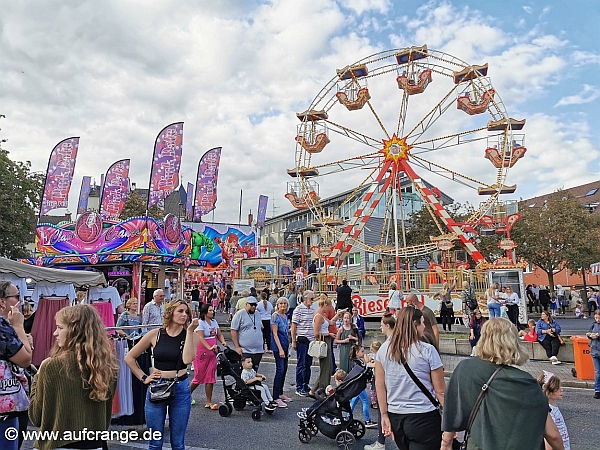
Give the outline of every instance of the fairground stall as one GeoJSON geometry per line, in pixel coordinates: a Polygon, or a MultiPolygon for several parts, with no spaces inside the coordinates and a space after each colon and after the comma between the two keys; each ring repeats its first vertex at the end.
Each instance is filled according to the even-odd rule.
{"type": "Polygon", "coordinates": [[[173,295],[178,298],[183,296],[184,291],[207,276],[214,278],[218,276],[223,282],[233,276],[238,268],[237,261],[249,257],[254,257],[256,253],[256,236],[251,227],[225,224],[182,223],[176,215],[168,214],[163,221],[149,217],[133,217],[120,221],[102,220],[100,214],[90,210],[73,222],[64,222],[57,225],[47,223],[37,225],[35,257],[27,261],[38,266],[50,266],[81,270],[89,270],[104,273],[110,287],[115,288],[122,301],[132,296],[148,302],[157,288],[166,289],[167,300],[173,295]]]}

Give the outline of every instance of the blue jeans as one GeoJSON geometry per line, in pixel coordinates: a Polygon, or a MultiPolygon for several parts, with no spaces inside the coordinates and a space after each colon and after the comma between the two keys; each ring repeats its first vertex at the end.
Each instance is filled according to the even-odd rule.
{"type": "MultiPolygon", "coordinates": [[[[19,432],[18,417],[14,417],[4,420],[0,420],[0,448],[3,450],[18,450],[18,434],[19,432]],[[15,433],[14,435],[15,439],[11,440],[7,439],[6,432],[9,428],[13,429],[15,433]]],[[[10,437],[12,438],[11,432],[9,432],[10,437]]]]}
{"type": "Polygon", "coordinates": [[[494,304],[488,304],[489,317],[492,318],[496,317],[500,317],[501,313],[501,309],[500,304],[496,303],[492,303],[494,304]]]}
{"type": "Polygon", "coordinates": [[[185,436],[191,410],[191,398],[189,380],[186,379],[175,383],[175,397],[172,401],[159,403],[153,403],[149,401],[150,393],[150,389],[148,389],[145,405],[145,414],[148,429],[154,432],[160,432],[162,437],[158,440],[149,440],[149,450],[162,450],[167,407],[169,415],[170,445],[173,450],[185,450],[185,436]]]}
{"type": "Polygon", "coordinates": [[[595,380],[594,388],[595,392],[600,392],[600,357],[592,357],[593,362],[594,366],[595,380]]]}
{"type": "Polygon", "coordinates": [[[285,357],[283,358],[280,357],[277,349],[275,346],[273,353],[275,360],[276,369],[273,385],[273,398],[278,399],[283,393],[283,389],[288,367],[288,349],[284,347],[285,357]]]}
{"type": "Polygon", "coordinates": [[[296,371],[296,389],[308,392],[310,391],[309,385],[311,374],[311,367],[313,359],[308,353],[309,341],[302,343],[296,341],[297,364],[296,371]]]}
{"type": "Polygon", "coordinates": [[[359,399],[361,401],[363,409],[363,413],[365,421],[370,421],[370,403],[368,394],[365,388],[358,396],[353,398],[350,403],[351,410],[354,411],[354,408],[359,399]]]}

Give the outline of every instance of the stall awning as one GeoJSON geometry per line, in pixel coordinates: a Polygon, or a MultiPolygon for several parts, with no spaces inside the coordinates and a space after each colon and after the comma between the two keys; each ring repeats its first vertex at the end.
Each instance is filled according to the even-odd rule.
{"type": "Polygon", "coordinates": [[[78,286],[86,285],[91,286],[106,284],[106,280],[103,273],[80,270],[68,270],[35,266],[0,257],[0,273],[8,273],[13,274],[20,278],[30,278],[35,281],[45,281],[57,283],[69,283],[78,286]]]}

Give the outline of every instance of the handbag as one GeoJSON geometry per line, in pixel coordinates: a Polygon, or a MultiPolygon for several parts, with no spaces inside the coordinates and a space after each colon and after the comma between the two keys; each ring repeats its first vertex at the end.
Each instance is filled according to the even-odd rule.
{"type": "Polygon", "coordinates": [[[174,388],[177,378],[167,380],[163,379],[160,379],[156,382],[150,385],[149,389],[150,393],[150,402],[155,403],[165,402],[171,400],[175,398],[175,392],[174,388]]]}
{"type": "Polygon", "coordinates": [[[29,400],[27,391],[29,383],[24,373],[17,368],[12,362],[5,360],[0,360],[0,415],[5,415],[13,413],[22,412],[27,410],[29,405],[29,400]]]}
{"type": "Polygon", "coordinates": [[[324,358],[328,356],[328,347],[326,342],[322,340],[314,340],[310,342],[308,350],[308,355],[315,358],[324,358]]]}

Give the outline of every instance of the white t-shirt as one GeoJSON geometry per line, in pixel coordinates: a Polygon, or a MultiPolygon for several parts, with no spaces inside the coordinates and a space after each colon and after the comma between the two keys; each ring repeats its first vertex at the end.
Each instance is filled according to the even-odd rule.
{"type": "Polygon", "coordinates": [[[203,331],[205,339],[210,346],[217,344],[217,332],[219,328],[218,322],[214,319],[212,319],[210,324],[207,323],[206,320],[200,320],[198,327],[194,331],[196,332],[203,331]]]}
{"type": "Polygon", "coordinates": [[[166,299],[170,299],[171,289],[171,284],[169,279],[167,278],[165,278],[164,285],[164,291],[165,297],[166,299]]]}
{"type": "Polygon", "coordinates": [[[388,294],[389,301],[388,302],[388,307],[394,309],[401,309],[401,294],[399,290],[390,290],[388,294]]]}
{"type": "MultiPolygon", "coordinates": [[[[384,370],[387,395],[388,411],[399,414],[412,414],[432,411],[436,408],[410,377],[402,364],[395,362],[387,357],[390,340],[386,340],[376,354],[376,360],[382,364],[384,370]]],[[[438,353],[432,345],[422,342],[411,345],[409,357],[407,361],[410,368],[427,389],[435,396],[430,372],[443,366],[442,362],[438,353]]]]}
{"type": "Polygon", "coordinates": [[[273,309],[273,305],[268,301],[265,303],[267,303],[267,307],[265,308],[263,300],[260,300],[257,305],[257,310],[255,310],[259,313],[261,320],[270,320],[271,318],[272,313],[273,309]]]}

